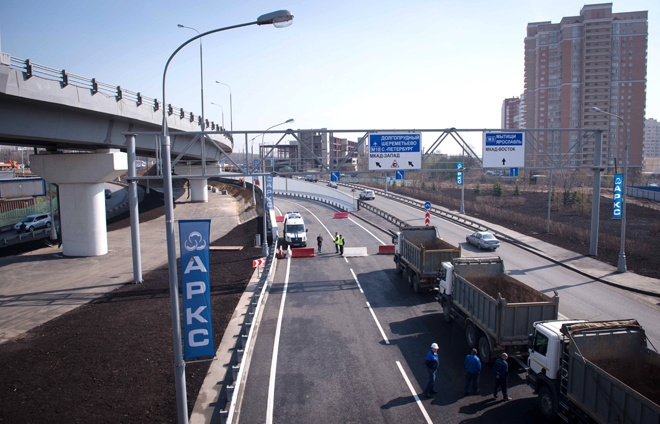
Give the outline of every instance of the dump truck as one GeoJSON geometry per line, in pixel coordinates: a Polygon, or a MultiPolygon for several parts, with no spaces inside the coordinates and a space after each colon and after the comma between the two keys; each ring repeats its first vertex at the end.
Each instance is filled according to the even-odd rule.
{"type": "Polygon", "coordinates": [[[436,226],[409,226],[400,228],[397,232],[391,231],[393,237],[392,241],[395,246],[394,260],[397,270],[413,288],[416,293],[423,290],[436,289],[443,272],[442,263],[461,256],[461,246],[454,246],[443,240],[438,234],[436,226]]]}
{"type": "Polygon", "coordinates": [[[530,337],[527,382],[537,394],[542,414],[549,420],[554,420],[558,415],[564,422],[651,424],[660,424],[660,356],[657,351],[648,348],[645,331],[635,319],[610,321],[543,321],[534,324],[534,331],[530,337]]]}
{"type": "Polygon", "coordinates": [[[464,327],[468,345],[472,348],[477,348],[479,357],[483,363],[488,363],[505,352],[512,355],[525,356],[527,352],[529,336],[533,329],[533,322],[558,319],[559,297],[555,291],[553,298],[534,289],[506,274],[503,261],[499,256],[470,258],[456,258],[449,262],[443,262],[444,276],[440,281],[438,301],[442,304],[444,321],[455,322],[464,327]]]}

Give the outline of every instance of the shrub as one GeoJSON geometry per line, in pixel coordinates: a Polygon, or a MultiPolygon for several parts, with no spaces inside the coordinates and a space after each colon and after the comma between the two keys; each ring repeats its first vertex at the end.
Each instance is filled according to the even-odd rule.
{"type": "Polygon", "coordinates": [[[518,184],[516,183],[513,195],[515,196],[519,196],[521,194],[520,191],[518,184]]]}
{"type": "Polygon", "coordinates": [[[495,182],[492,189],[493,195],[500,197],[503,193],[503,189],[499,181],[495,181],[495,182]]]}
{"type": "Polygon", "coordinates": [[[481,194],[480,184],[478,182],[474,190],[474,194],[479,195],[481,194]]]}

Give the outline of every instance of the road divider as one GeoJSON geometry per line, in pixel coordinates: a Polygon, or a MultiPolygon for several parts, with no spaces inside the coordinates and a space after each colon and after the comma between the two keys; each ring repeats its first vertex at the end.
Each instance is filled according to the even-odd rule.
{"type": "Polygon", "coordinates": [[[306,257],[316,257],[314,248],[310,247],[311,248],[295,248],[291,249],[291,257],[293,258],[306,257]]]}
{"type": "Polygon", "coordinates": [[[379,248],[378,254],[381,255],[390,255],[395,253],[395,246],[393,245],[380,245],[379,248]]]}
{"type": "Polygon", "coordinates": [[[351,257],[368,256],[366,247],[345,247],[343,256],[346,257],[351,257]]]}
{"type": "Polygon", "coordinates": [[[276,222],[283,222],[284,220],[284,216],[282,215],[280,216],[276,216],[276,222]]]}
{"type": "Polygon", "coordinates": [[[338,213],[334,213],[334,219],[341,218],[348,218],[348,212],[342,212],[338,213]]]}

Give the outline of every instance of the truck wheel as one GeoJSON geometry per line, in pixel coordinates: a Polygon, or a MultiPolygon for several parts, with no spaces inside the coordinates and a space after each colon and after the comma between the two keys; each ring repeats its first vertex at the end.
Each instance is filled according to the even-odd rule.
{"type": "Polygon", "coordinates": [[[443,299],[441,303],[441,305],[443,309],[443,317],[445,322],[450,323],[452,322],[453,318],[452,319],[449,303],[447,300],[443,299]]]}
{"type": "Polygon", "coordinates": [[[479,340],[478,345],[478,354],[482,364],[488,364],[491,360],[491,353],[490,344],[486,336],[482,336],[479,340]]]}
{"type": "Polygon", "coordinates": [[[478,330],[473,323],[469,322],[466,325],[466,338],[469,348],[473,348],[477,347],[479,337],[479,333],[478,330]]]}
{"type": "Polygon", "coordinates": [[[544,385],[539,391],[538,397],[540,410],[543,415],[548,421],[552,421],[556,418],[558,411],[558,405],[557,400],[551,389],[544,385]]]}
{"type": "Polygon", "coordinates": [[[415,272],[410,269],[407,269],[407,280],[409,285],[411,286],[413,285],[413,281],[415,276],[415,272]]]}
{"type": "Polygon", "coordinates": [[[397,260],[395,256],[394,260],[396,268],[396,270],[398,274],[402,274],[403,273],[403,269],[400,265],[398,260],[397,260]]]}
{"type": "Polygon", "coordinates": [[[418,275],[416,273],[413,278],[413,283],[412,285],[414,293],[420,293],[421,290],[420,285],[420,279],[418,275]]]}

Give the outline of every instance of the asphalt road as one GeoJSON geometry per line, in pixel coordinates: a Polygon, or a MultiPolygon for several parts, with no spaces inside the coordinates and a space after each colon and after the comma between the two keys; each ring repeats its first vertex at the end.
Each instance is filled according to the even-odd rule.
{"type": "Polygon", "coordinates": [[[479,395],[463,396],[464,372],[463,361],[469,351],[462,329],[443,322],[440,307],[431,294],[416,295],[396,272],[390,255],[377,256],[378,244],[390,244],[390,236],[358,220],[333,218],[334,209],[313,202],[276,198],[275,205],[283,211],[294,210],[301,212],[308,228],[309,246],[315,246],[315,238],[320,232],[325,240],[322,253],[316,257],[279,260],[260,324],[248,373],[238,422],[251,423],[355,422],[366,423],[478,423],[499,422],[522,423],[541,422],[542,418],[535,408],[535,398],[524,382],[524,372],[512,362],[509,388],[510,402],[492,401],[493,373],[491,366],[483,366],[479,395]],[[431,400],[419,395],[426,383],[425,356],[432,342],[439,343],[440,366],[436,383],[437,395],[431,400]],[[335,230],[343,234],[349,247],[366,247],[369,255],[365,257],[345,258],[336,255],[331,240],[335,230]]]}
{"type": "MultiPolygon", "coordinates": [[[[660,348],[660,305],[656,297],[647,296],[612,287],[574,272],[506,242],[502,242],[501,246],[495,253],[503,259],[507,271],[511,276],[544,293],[550,295],[556,290],[560,296],[559,312],[562,317],[573,319],[602,320],[635,318],[643,325],[649,339],[656,347],[660,348]]],[[[481,251],[474,246],[466,243],[465,238],[472,230],[433,216],[430,225],[437,225],[444,239],[453,244],[461,243],[463,250],[462,256],[493,255],[491,251],[481,251]]],[[[370,203],[375,206],[398,217],[410,217],[406,221],[412,225],[424,225],[424,212],[409,206],[398,203],[388,199],[378,197],[370,203]]]]}

